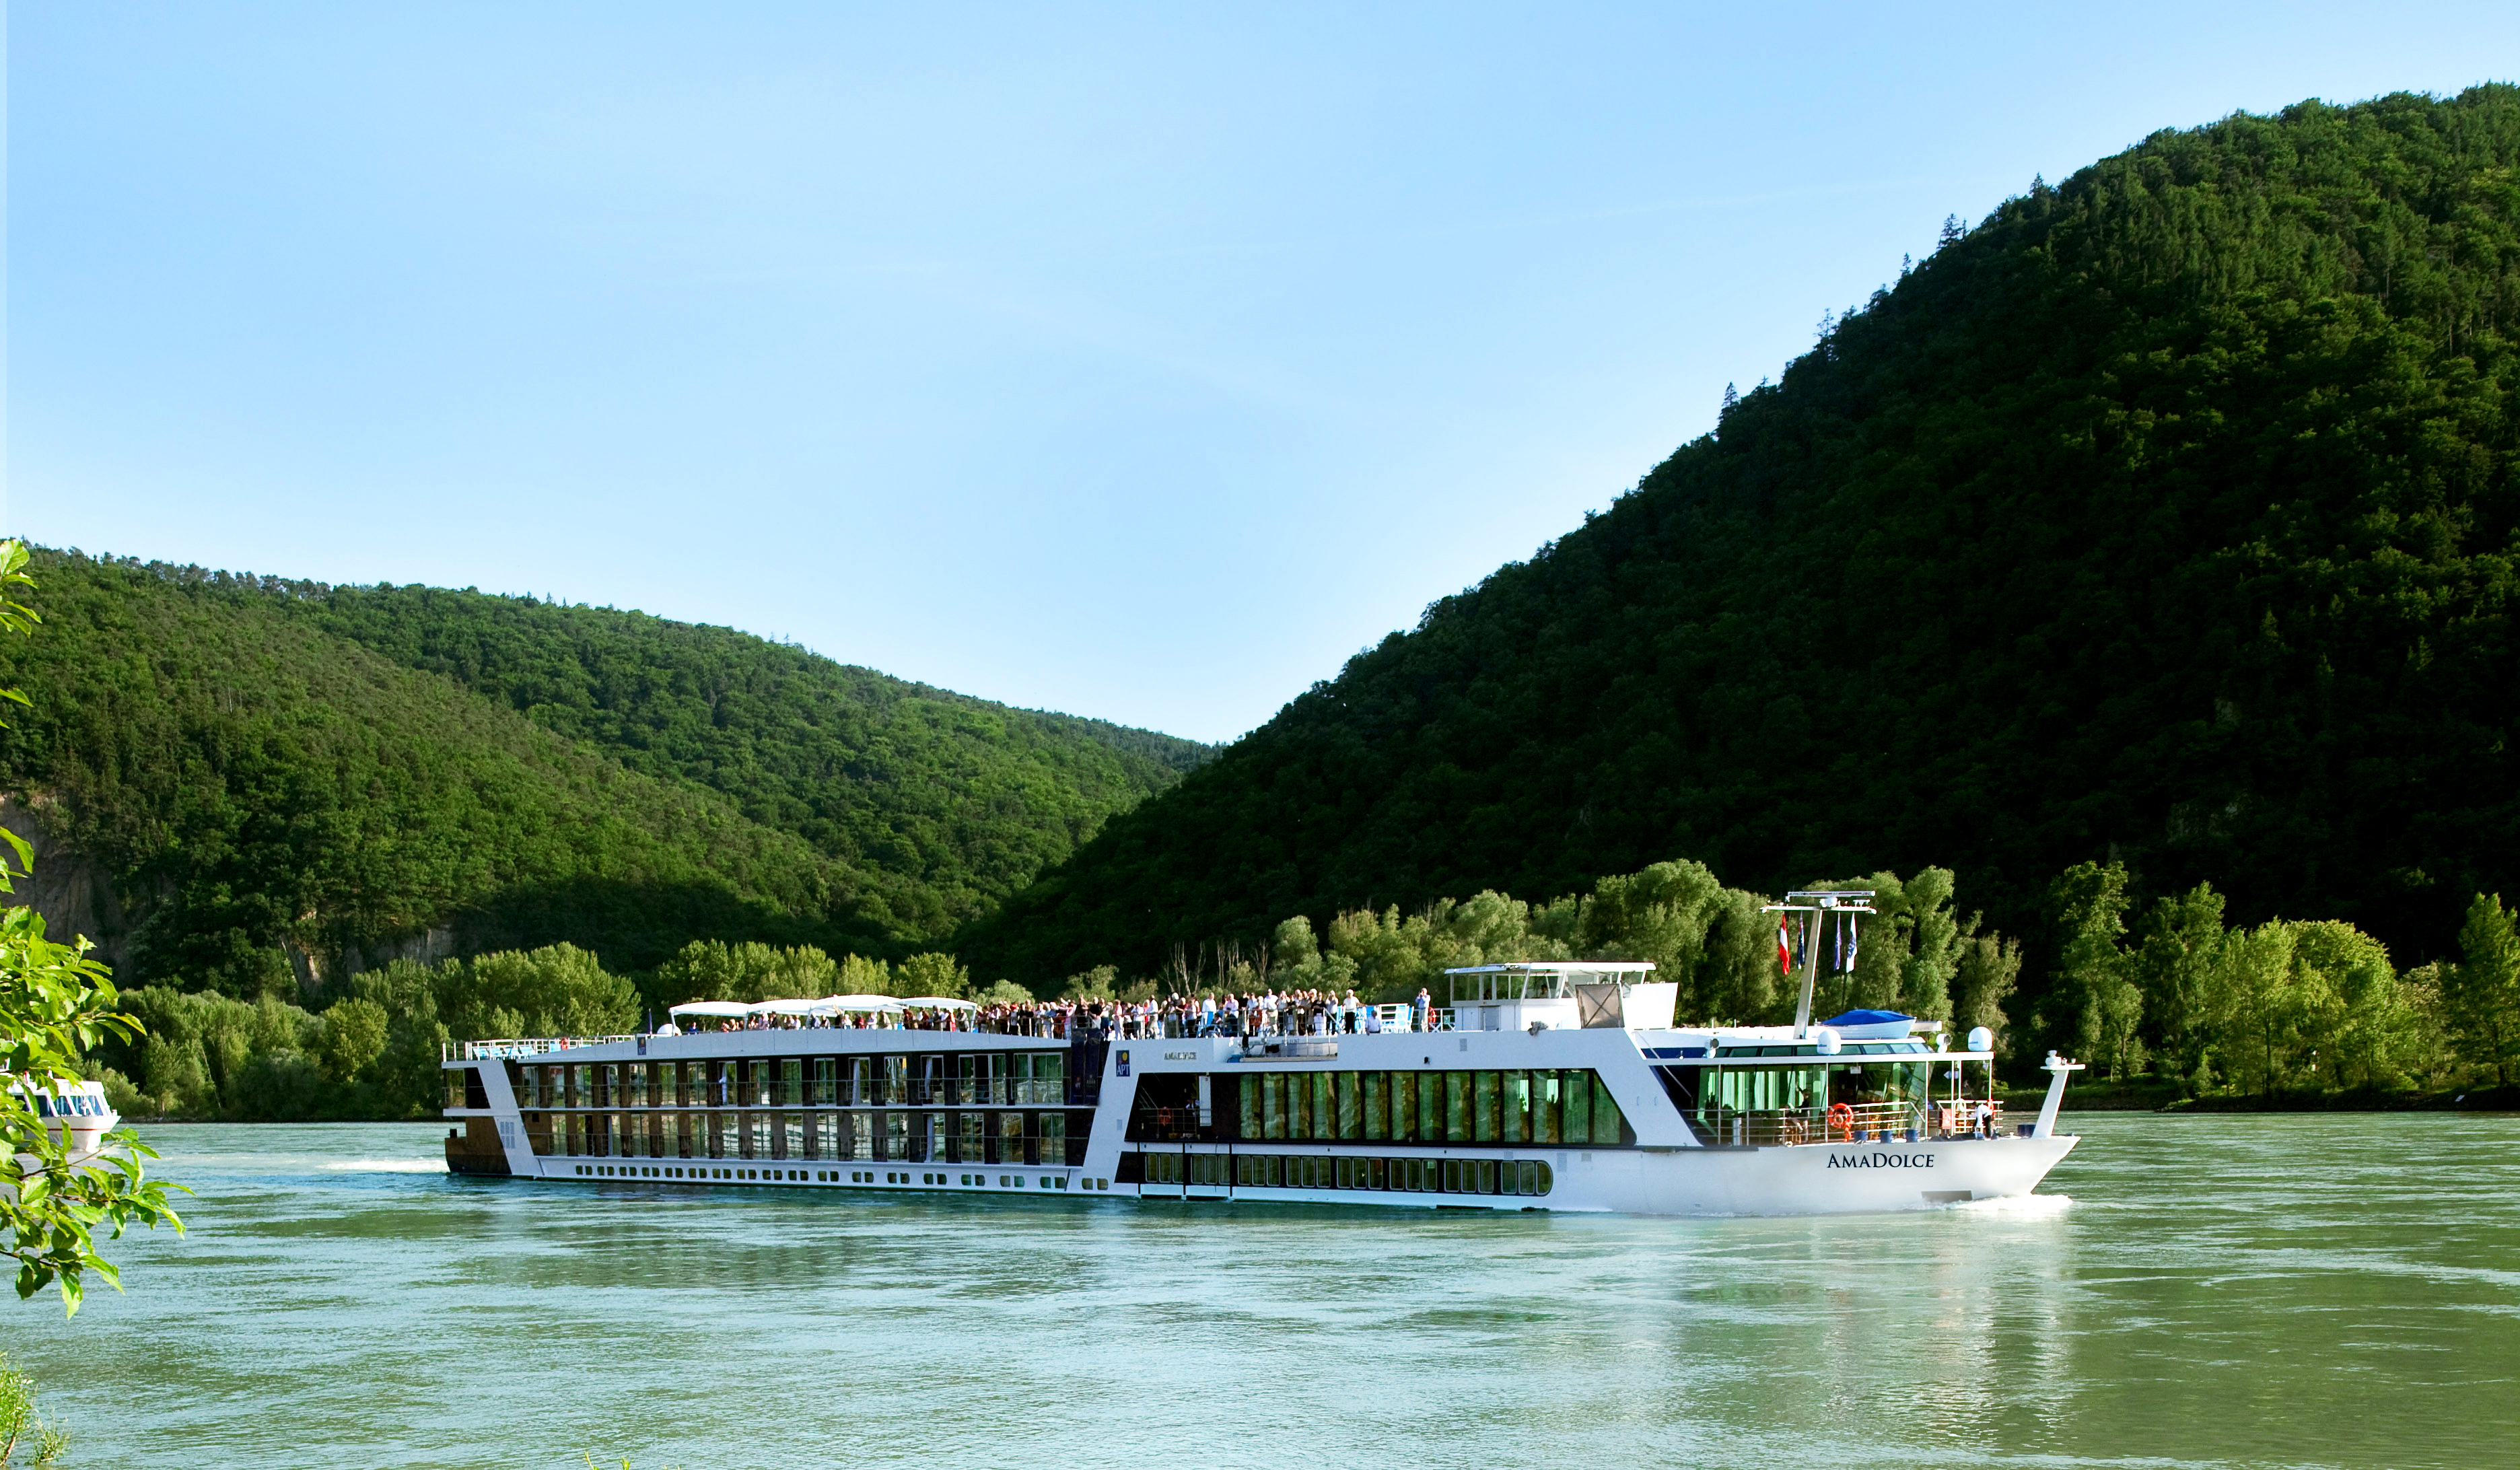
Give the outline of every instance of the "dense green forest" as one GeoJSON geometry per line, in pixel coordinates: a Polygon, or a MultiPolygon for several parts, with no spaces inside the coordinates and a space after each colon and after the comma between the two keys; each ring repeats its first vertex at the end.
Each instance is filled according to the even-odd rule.
{"type": "Polygon", "coordinates": [[[2039,182],[1827,325],[1821,342],[1578,529],[1428,610],[1169,791],[1120,818],[959,940],[974,968],[1040,984],[1097,961],[1151,971],[1175,943],[1266,937],[1282,916],[1422,905],[1478,890],[1558,894],[1684,853],[1741,888],[1774,892],[1824,873],[1945,866],[2032,956],[2024,997],[2070,1041],[2052,961],[2074,935],[2049,887],[2078,863],[2118,864],[2134,910],[2209,882],[2240,928],[2304,917],[2343,922],[2415,965],[2451,955],[2475,893],[2520,891],[2520,641],[2514,638],[2520,451],[2520,90],[2494,85],[2448,100],[2405,95],[2164,132],[2053,187],[2039,182]]]}
{"type": "Polygon", "coordinates": [[[608,609],[421,587],[338,587],[264,583],[288,608],[406,667],[443,674],[563,735],[593,744],[633,770],[721,792],[754,822],[801,836],[833,860],[897,880],[884,893],[890,921],[906,935],[941,935],[992,906],[1093,834],[1104,819],[1169,784],[1213,753],[1200,743],[1068,715],[1019,710],[899,680],[737,632],[608,609]]]}
{"type": "Polygon", "coordinates": [[[1092,722],[1008,709],[835,665],[790,646],[628,613],[421,589],[334,589],[44,552],[34,558],[40,636],[0,649],[0,682],[23,687],[33,703],[0,734],[0,779],[11,792],[10,822],[42,841],[35,895],[58,925],[93,935],[129,983],[327,1000],[354,970],[388,960],[576,942],[620,970],[651,970],[694,938],[764,941],[896,957],[982,907],[1198,758],[1204,747],[1092,722]]]}

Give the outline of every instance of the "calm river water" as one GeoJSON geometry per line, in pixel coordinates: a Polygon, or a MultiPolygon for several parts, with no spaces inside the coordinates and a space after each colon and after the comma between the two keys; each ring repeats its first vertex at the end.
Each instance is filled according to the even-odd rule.
{"type": "Polygon", "coordinates": [[[143,1234],[121,1247],[128,1295],[99,1286],[73,1323],[46,1300],[13,1307],[6,1343],[75,1435],[71,1463],[86,1466],[560,1466],[735,1467],[851,1465],[1600,1466],[2184,1465],[2479,1466],[2520,1464],[2520,1118],[2418,1116],[2179,1118],[2098,1114],[2071,1120],[2088,1137],[2040,1199],[1877,1218],[1691,1221],[969,1198],[882,1200],[458,1181],[438,1173],[431,1126],[163,1127],[149,1131],[170,1175],[196,1187],[187,1238],[143,1234]]]}

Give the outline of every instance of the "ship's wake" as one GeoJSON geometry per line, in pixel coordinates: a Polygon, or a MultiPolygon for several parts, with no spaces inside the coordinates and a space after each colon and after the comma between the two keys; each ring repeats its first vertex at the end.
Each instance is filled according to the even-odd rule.
{"type": "Polygon", "coordinates": [[[354,1159],[343,1161],[331,1161],[324,1166],[329,1170],[338,1172],[430,1174],[446,1173],[446,1166],[440,1160],[381,1159],[354,1159]]]}
{"type": "Polygon", "coordinates": [[[1954,1203],[1950,1208],[1970,1213],[2015,1218],[2050,1218],[2064,1214],[2075,1205],[2072,1197],[2061,1194],[2034,1194],[1998,1197],[1954,1203]]]}

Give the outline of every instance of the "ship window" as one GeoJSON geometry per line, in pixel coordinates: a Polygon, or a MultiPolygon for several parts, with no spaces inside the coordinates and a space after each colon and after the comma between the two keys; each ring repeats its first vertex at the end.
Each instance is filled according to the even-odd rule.
{"type": "Polygon", "coordinates": [[[1619,1144],[1633,1141],[1627,1131],[1625,1121],[1607,1084],[1596,1072],[1587,1076],[1593,1095],[1591,1140],[1595,1145],[1619,1144]]]}
{"type": "Polygon", "coordinates": [[[1363,1137],[1369,1140],[1381,1140],[1388,1137],[1387,1076],[1379,1071],[1362,1074],[1362,1089],[1363,1137]]]}
{"type": "Polygon", "coordinates": [[[1588,1142],[1592,1136],[1592,1091],[1590,1071],[1570,1071],[1561,1074],[1561,1138],[1568,1142],[1588,1142]]]}
{"type": "Polygon", "coordinates": [[[1270,1139],[1284,1139],[1287,1136],[1285,1105],[1286,1076],[1273,1073],[1260,1078],[1263,1097],[1263,1129],[1261,1136],[1270,1139]]]}
{"type": "Polygon", "coordinates": [[[1532,1139],[1531,1102],[1532,1096],[1531,1074],[1523,1071],[1508,1071],[1500,1074],[1501,1139],[1508,1142],[1526,1142],[1532,1139]]]}

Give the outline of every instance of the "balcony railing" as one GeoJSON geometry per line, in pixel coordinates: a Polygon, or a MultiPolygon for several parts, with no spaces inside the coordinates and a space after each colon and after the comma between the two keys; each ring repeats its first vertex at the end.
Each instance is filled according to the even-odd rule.
{"type": "MultiPolygon", "coordinates": [[[[1975,1122],[1967,1106],[1883,1102],[1840,1105],[1835,1109],[1724,1110],[1714,1116],[1691,1118],[1695,1129],[1708,1143],[1766,1147],[1836,1142],[1859,1142],[1877,1138],[1904,1140],[1912,1128],[1919,1139],[1968,1136],[1975,1122]]],[[[2002,1108],[1996,1108],[1990,1133],[2001,1134],[2005,1126],[2002,1108]]]]}

